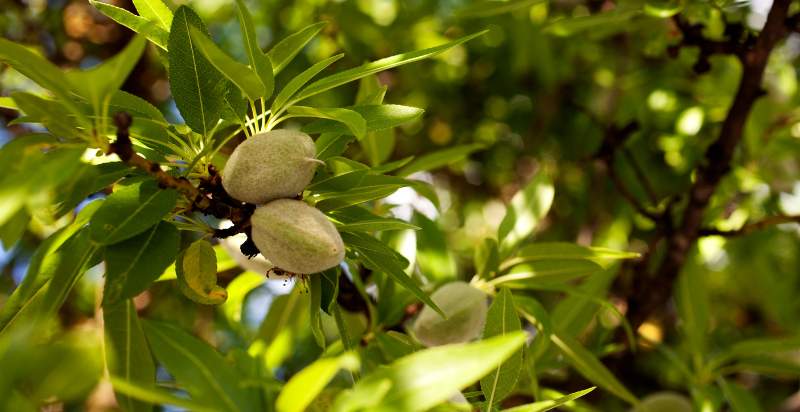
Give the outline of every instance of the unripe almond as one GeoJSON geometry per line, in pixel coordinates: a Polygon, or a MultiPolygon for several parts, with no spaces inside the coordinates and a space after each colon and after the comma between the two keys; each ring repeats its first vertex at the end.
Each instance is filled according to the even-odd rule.
{"type": "Polygon", "coordinates": [[[344,259],[344,246],[341,237],[333,224],[322,212],[302,201],[290,199],[279,199],[258,207],[251,218],[252,230],[252,238],[262,255],[278,268],[296,274],[310,274],[320,272],[335,266],[344,259]]]}
{"type": "Polygon", "coordinates": [[[487,299],[483,292],[462,281],[456,281],[444,285],[431,294],[431,298],[447,316],[447,319],[442,318],[438,313],[428,306],[424,307],[413,326],[413,331],[418,340],[426,346],[436,346],[454,343],[460,343],[472,340],[479,336],[483,329],[487,314],[487,299]]]}
{"type": "Polygon", "coordinates": [[[651,394],[642,399],[640,404],[633,408],[631,412],[691,412],[693,408],[691,401],[685,396],[681,394],[669,391],[663,391],[651,394]]]}
{"type": "Polygon", "coordinates": [[[235,199],[254,204],[263,204],[275,199],[295,196],[303,191],[313,178],[315,169],[319,161],[315,159],[316,149],[313,141],[307,134],[293,130],[276,130],[252,136],[235,148],[222,171],[222,184],[226,191],[235,199]]]}

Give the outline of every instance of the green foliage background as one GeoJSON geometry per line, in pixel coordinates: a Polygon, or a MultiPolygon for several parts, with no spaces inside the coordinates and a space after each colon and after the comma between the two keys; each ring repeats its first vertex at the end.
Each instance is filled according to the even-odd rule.
{"type": "MultiPolygon", "coordinates": [[[[3,273],[0,277],[0,402],[9,410],[34,410],[39,404],[63,404],[67,410],[150,410],[163,404],[191,410],[460,410],[473,408],[543,410],[565,402],[568,410],[627,410],[652,393],[672,390],[689,398],[696,410],[790,410],[797,390],[800,311],[800,234],[797,223],[770,225],[735,236],[701,236],[674,283],[672,299],[635,331],[625,318],[632,283],[670,253],[653,238],[659,226],[644,214],[683,210],[688,191],[733,102],[742,71],[736,56],[712,54],[706,71],[698,47],[675,47],[683,37],[672,16],[703,26],[702,36],[722,42],[733,37],[730,26],[762,26],[768,8],[760,2],[554,2],[513,0],[492,2],[368,0],[346,1],[243,1],[256,43],[245,41],[236,4],[209,0],[189,2],[214,42],[198,30],[172,31],[156,1],[113,3],[145,17],[138,31],[149,33],[149,42],[114,23],[86,1],[2,3],[0,85],[0,211],[3,273]],[[170,220],[187,206],[184,198],[116,161],[88,170],[85,159],[106,151],[115,131],[110,116],[120,107],[132,112],[137,152],[164,165],[222,166],[233,146],[251,132],[236,133],[247,103],[224,99],[243,91],[273,97],[306,69],[328,58],[317,79],[398,53],[434,47],[484,30],[488,32],[437,55],[314,95],[289,110],[283,127],[306,127],[328,163],[306,195],[338,222],[348,248],[349,290],[342,288],[339,271],[324,272],[293,288],[242,267],[219,245],[215,247],[217,281],[228,297],[220,306],[187,299],[181,271],[172,264],[213,220],[170,220]],[[423,349],[408,329],[430,292],[454,279],[473,283],[493,299],[482,340],[455,348],[423,349]],[[278,73],[275,55],[252,57],[320,20],[319,33],[278,73]],[[235,82],[181,98],[194,86],[183,83],[195,74],[212,85],[228,74],[235,82]],[[604,159],[608,139],[632,121],[639,127],[604,159]],[[184,75],[189,41],[199,42],[205,61],[184,75]],[[227,122],[223,128],[190,107],[217,105],[227,122]],[[37,63],[39,54],[62,69],[94,68],[65,74],[37,63]],[[129,97],[103,100],[119,88],[152,104],[155,109],[129,97]],[[355,203],[365,205],[372,217],[341,210],[355,203]],[[471,405],[445,402],[460,390],[471,405]],[[364,307],[346,307],[352,295],[370,302],[364,307]],[[643,268],[632,263],[639,254],[652,266],[643,268]],[[91,222],[121,225],[118,232],[91,222]],[[214,60],[215,50],[234,59],[214,60]],[[356,103],[373,107],[345,111],[356,103]]],[[[704,229],[728,232],[775,215],[795,221],[800,213],[798,74],[798,33],[773,49],[763,80],[764,93],[751,110],[730,171],[719,184],[703,217],[704,229]]],[[[168,5],[178,19],[196,19],[177,3],[168,5]]]]}

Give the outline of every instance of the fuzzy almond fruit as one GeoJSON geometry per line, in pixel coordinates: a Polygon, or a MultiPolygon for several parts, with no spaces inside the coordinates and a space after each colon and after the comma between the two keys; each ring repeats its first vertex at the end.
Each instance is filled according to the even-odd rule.
{"type": "Polygon", "coordinates": [[[639,405],[632,409],[632,412],[689,412],[693,411],[693,407],[691,401],[685,396],[676,392],[666,391],[662,391],[651,394],[642,399],[639,405]]]}
{"type": "Polygon", "coordinates": [[[307,134],[294,130],[276,130],[251,136],[235,148],[222,171],[222,184],[226,191],[235,199],[252,204],[264,204],[274,199],[293,197],[302,192],[312,179],[316,166],[321,162],[315,158],[316,150],[314,142],[307,134]]]}
{"type": "Polygon", "coordinates": [[[262,255],[278,268],[296,274],[310,274],[317,273],[338,265],[344,258],[344,245],[341,237],[333,224],[322,212],[302,201],[290,199],[278,199],[258,207],[251,218],[252,230],[252,238],[262,255]]]}
{"type": "Polygon", "coordinates": [[[428,306],[424,307],[414,323],[412,329],[414,334],[420,342],[429,347],[470,341],[478,337],[483,329],[488,309],[486,294],[463,281],[457,281],[443,285],[433,293],[430,297],[443,311],[447,315],[447,319],[442,318],[438,313],[428,306]]]}

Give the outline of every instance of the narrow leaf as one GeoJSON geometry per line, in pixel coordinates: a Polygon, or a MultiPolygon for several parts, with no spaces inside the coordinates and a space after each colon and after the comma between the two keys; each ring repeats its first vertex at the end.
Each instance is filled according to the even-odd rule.
{"type": "Polygon", "coordinates": [[[438,46],[421,50],[399,54],[372,62],[352,69],[346,70],[319,80],[313,83],[301,91],[292,101],[294,103],[301,101],[307,98],[352,81],[395,67],[435,56],[463,43],[486,33],[486,31],[481,31],[438,46]]]}
{"type": "MultiPolygon", "coordinates": [[[[126,382],[130,382],[151,390],[155,388],[155,366],[132,300],[125,300],[112,305],[108,305],[103,308],[103,322],[105,331],[107,363],[111,374],[118,376],[126,382]]],[[[116,396],[118,404],[125,412],[139,412],[152,411],[152,406],[118,391],[116,396]]]]}
{"type": "Polygon", "coordinates": [[[237,0],[237,5],[238,17],[245,46],[251,67],[257,75],[264,88],[263,95],[258,97],[268,98],[272,95],[274,87],[274,78],[273,69],[269,59],[265,57],[259,46],[253,21],[251,16],[242,0],[237,0]]]}
{"type": "Polygon", "coordinates": [[[460,18],[475,18],[492,16],[510,12],[544,2],[546,0],[485,0],[472,3],[456,11],[454,15],[460,18]]]}
{"type": "Polygon", "coordinates": [[[281,412],[300,412],[305,411],[315,398],[325,387],[340,369],[355,370],[358,366],[358,358],[352,353],[348,352],[335,358],[320,358],[296,374],[289,380],[281,391],[276,401],[276,411],[281,412]]]}
{"type": "Polygon", "coordinates": [[[514,195],[498,230],[498,237],[501,247],[501,255],[505,255],[522,240],[531,235],[539,223],[549,210],[554,198],[554,190],[552,182],[544,173],[538,173],[524,188],[514,195]]]}
{"type": "Polygon", "coordinates": [[[387,367],[378,369],[360,380],[352,389],[341,393],[334,403],[333,411],[340,412],[360,410],[423,411],[445,401],[462,389],[471,384],[506,360],[521,348],[525,341],[525,335],[522,331],[504,336],[500,336],[469,344],[446,345],[417,352],[399,359],[387,367]]]}
{"type": "Polygon", "coordinates": [[[140,234],[157,223],[168,213],[172,210],[176,203],[178,194],[175,190],[159,188],[155,180],[145,180],[120,188],[111,194],[92,217],[89,228],[92,240],[100,244],[105,245],[116,243],[140,234]]]}
{"type": "Polygon", "coordinates": [[[305,106],[290,106],[288,112],[290,117],[310,117],[328,119],[336,121],[346,125],[349,130],[357,139],[361,139],[365,136],[367,129],[366,120],[357,112],[352,110],[340,108],[317,108],[305,106]]]}
{"type": "Polygon", "coordinates": [[[173,20],[168,40],[169,81],[175,102],[186,124],[193,130],[205,136],[217,122],[222,111],[225,94],[225,83],[222,76],[202,54],[190,36],[190,28],[195,27],[207,35],[207,31],[199,16],[187,6],[182,6],[177,9],[173,20]]]}
{"type": "MultiPolygon", "coordinates": [[[[487,409],[491,410],[494,405],[500,402],[514,391],[522,364],[523,349],[521,347],[493,371],[480,380],[480,386],[486,400],[487,409]]],[[[520,330],[521,324],[515,308],[512,293],[507,289],[502,287],[489,308],[482,338],[485,339],[496,336],[505,336],[520,330]]]]}
{"type": "Polygon", "coordinates": [[[637,398],[620,382],[613,375],[591,352],[586,349],[575,340],[566,336],[561,336],[553,333],[550,337],[551,341],[556,345],[567,360],[577,371],[587,379],[598,386],[603,388],[622,399],[634,405],[638,403],[637,398]]]}
{"type": "Polygon", "coordinates": [[[124,299],[132,298],[147,289],[164,271],[175,259],[178,253],[180,238],[178,230],[173,224],[162,221],[139,235],[109,246],[105,251],[106,271],[106,280],[104,288],[104,305],[111,304],[124,299]]]}
{"type": "Polygon", "coordinates": [[[480,150],[484,146],[477,144],[468,144],[438,151],[421,156],[412,161],[407,165],[398,171],[396,175],[403,176],[408,176],[416,172],[423,171],[430,171],[458,161],[464,160],[470,153],[480,150]]]}
{"type": "Polygon", "coordinates": [[[169,35],[168,31],[169,25],[165,28],[159,25],[158,23],[136,15],[122,8],[96,0],[90,0],[90,3],[102,13],[118,23],[144,36],[163,50],[167,50],[167,42],[169,35]]]}
{"type": "Polygon", "coordinates": [[[566,404],[575,400],[593,391],[597,387],[592,387],[584,390],[578,391],[556,399],[537,402],[525,405],[522,405],[503,410],[506,412],[545,412],[566,404]]]}
{"type": "Polygon", "coordinates": [[[161,0],[133,0],[133,3],[138,13],[143,17],[151,21],[158,23],[164,30],[169,30],[172,24],[173,14],[169,7],[161,0]]]}
{"type": "Polygon", "coordinates": [[[116,392],[124,394],[129,397],[155,405],[172,405],[195,412],[217,412],[217,410],[211,407],[205,406],[201,403],[192,401],[175,395],[162,389],[155,388],[151,388],[127,381],[121,378],[111,375],[110,380],[116,392]]]}
{"type": "Polygon", "coordinates": [[[241,378],[215,349],[171,324],[146,320],[143,324],[145,333],[155,356],[187,391],[194,401],[221,411],[240,411],[256,409],[255,391],[244,389],[240,384],[241,378]]]}
{"type": "Polygon", "coordinates": [[[287,37],[279,42],[270,50],[265,54],[272,64],[274,74],[276,75],[286,67],[291,61],[303,48],[327,23],[325,22],[319,22],[310,25],[287,37]]]}
{"type": "Polygon", "coordinates": [[[265,95],[265,87],[258,75],[249,67],[235,60],[229,56],[223,51],[206,35],[194,26],[189,28],[192,41],[205,58],[221,73],[234,84],[251,100],[257,100],[265,95]]]}
{"type": "Polygon", "coordinates": [[[337,54],[314,64],[290,80],[276,96],[271,106],[271,113],[277,113],[283,109],[291,97],[304,85],[320,72],[336,61],[342,58],[345,54],[337,54]]]}

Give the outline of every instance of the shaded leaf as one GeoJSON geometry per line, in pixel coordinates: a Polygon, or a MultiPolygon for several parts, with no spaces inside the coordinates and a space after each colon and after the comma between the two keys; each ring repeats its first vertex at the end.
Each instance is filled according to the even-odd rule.
{"type": "Polygon", "coordinates": [[[113,244],[138,235],[159,222],[165,215],[171,211],[177,202],[178,194],[175,190],[159,188],[157,182],[149,179],[137,182],[120,188],[111,194],[92,217],[89,228],[93,241],[103,245],[113,244]]]}
{"type": "Polygon", "coordinates": [[[430,171],[458,161],[464,160],[467,155],[483,148],[483,146],[478,144],[468,144],[454,147],[434,152],[418,157],[397,172],[398,176],[407,176],[420,171],[430,171]]]}
{"type": "Polygon", "coordinates": [[[132,298],[147,289],[174,261],[178,253],[180,238],[178,230],[173,224],[162,221],[139,235],[109,246],[105,251],[106,271],[106,280],[104,288],[104,305],[112,304],[121,300],[132,298]]]}
{"type": "Polygon", "coordinates": [[[190,27],[189,30],[192,42],[206,59],[223,75],[234,84],[251,100],[256,100],[265,95],[265,87],[262,81],[254,71],[250,67],[235,60],[223,51],[202,31],[195,27],[190,27]]]}
{"type": "Polygon", "coordinates": [[[187,391],[194,401],[220,411],[252,411],[257,409],[257,402],[254,391],[243,388],[240,384],[240,377],[235,371],[214,348],[185,332],[172,324],[147,320],[143,322],[144,331],[155,356],[187,391]]]}
{"type": "MultiPolygon", "coordinates": [[[[124,300],[111,305],[103,306],[103,320],[106,343],[106,357],[110,373],[119,377],[126,382],[134,383],[144,388],[152,390],[155,388],[155,366],[132,300],[124,300]]],[[[126,412],[152,411],[152,405],[140,401],[121,392],[117,392],[116,396],[118,404],[126,412]]]]}
{"type": "Polygon", "coordinates": [[[237,0],[237,15],[241,29],[245,47],[251,67],[258,77],[264,89],[263,93],[260,97],[267,98],[272,95],[274,87],[274,81],[273,68],[268,57],[265,57],[259,46],[254,25],[251,16],[242,0],[237,0]]]}

